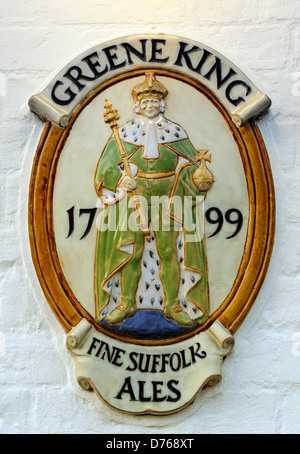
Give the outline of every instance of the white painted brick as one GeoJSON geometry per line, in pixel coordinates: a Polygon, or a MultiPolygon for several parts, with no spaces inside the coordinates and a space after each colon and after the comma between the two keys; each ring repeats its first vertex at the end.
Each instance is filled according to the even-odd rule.
{"type": "Polygon", "coordinates": [[[5,297],[2,302],[2,313],[3,317],[0,325],[2,330],[14,331],[19,329],[20,319],[22,320],[22,330],[34,330],[41,331],[41,325],[40,320],[36,317],[32,307],[32,302],[28,296],[27,292],[28,290],[28,279],[27,272],[24,277],[21,275],[24,267],[17,266],[16,261],[10,260],[5,260],[1,267],[6,267],[6,272],[1,274],[1,289],[5,297]],[[17,302],[17,315],[14,309],[17,302]],[[18,286],[16,289],[16,282],[18,282],[18,286]],[[5,319],[5,325],[3,322],[5,319]]]}
{"type": "Polygon", "coordinates": [[[284,396],[282,409],[281,432],[283,434],[292,434],[299,435],[300,419],[299,407],[300,405],[300,387],[298,386],[289,391],[286,396],[284,396]]]}
{"type": "Polygon", "coordinates": [[[289,4],[286,3],[285,0],[273,0],[270,2],[261,2],[261,11],[262,17],[268,21],[280,21],[288,19],[296,21],[300,19],[299,3],[295,2],[289,2],[289,4]]]}
{"type": "Polygon", "coordinates": [[[298,291],[300,284],[300,277],[298,274],[295,276],[288,276],[282,275],[277,277],[271,296],[270,295],[271,301],[266,312],[266,317],[270,322],[279,327],[290,326],[293,332],[300,330],[300,295],[298,291]],[[283,288],[285,293],[284,300],[284,305],[283,302],[283,297],[282,292],[283,288]]]}
{"type": "Polygon", "coordinates": [[[282,157],[282,162],[281,160],[283,170],[291,169],[295,166],[297,154],[297,147],[298,147],[296,139],[297,137],[296,130],[298,126],[294,120],[292,120],[285,123],[275,124],[272,130],[274,140],[277,148],[279,152],[282,157]]]}
{"type": "Polygon", "coordinates": [[[37,434],[69,434],[84,433],[88,434],[105,432],[109,434],[109,425],[104,419],[100,412],[92,407],[83,399],[78,397],[69,386],[63,386],[54,388],[39,387],[35,392],[35,399],[34,408],[31,414],[31,432],[37,434]],[[72,409],[72,418],[65,418],[67,409],[72,409]],[[64,423],[58,425],[56,421],[64,421],[64,423]]]}
{"type": "Polygon", "coordinates": [[[292,43],[293,47],[292,60],[295,60],[298,65],[297,69],[299,70],[300,68],[300,38],[299,23],[298,26],[293,28],[292,33],[292,43]]]}
{"type": "Polygon", "coordinates": [[[205,408],[208,410],[206,414],[201,413],[201,405],[198,417],[193,419],[192,422],[186,421],[186,425],[190,428],[190,434],[253,434],[276,433],[277,425],[277,408],[276,395],[268,390],[260,389],[259,392],[243,390],[238,382],[236,382],[236,388],[232,391],[225,388],[222,382],[218,387],[219,392],[213,393],[210,389],[203,391],[207,398],[205,408]],[[220,413],[227,416],[221,419],[217,429],[215,427],[215,421],[220,418],[220,413]]]}
{"type": "MultiPolygon", "coordinates": [[[[18,237],[17,236],[17,232],[13,229],[16,219],[13,219],[6,216],[5,227],[1,229],[0,237],[2,244],[2,254],[0,260],[5,268],[11,267],[15,266],[19,262],[20,254],[20,249],[15,246],[12,241],[12,234],[15,234],[14,238],[18,237]]],[[[8,208],[1,212],[8,214],[8,208]]],[[[13,204],[9,206],[14,207],[13,204]]]]}
{"type": "Polygon", "coordinates": [[[18,330],[5,332],[6,344],[6,355],[1,359],[0,370],[0,380],[1,386],[8,385],[22,386],[26,383],[27,386],[32,385],[36,386],[41,385],[54,385],[63,386],[66,382],[66,369],[59,359],[47,331],[31,332],[27,329],[22,331],[18,330]]]}
{"type": "Polygon", "coordinates": [[[216,0],[213,2],[208,2],[196,0],[186,0],[185,13],[185,17],[186,21],[191,20],[196,21],[200,24],[213,23],[217,23],[221,24],[232,23],[250,22],[252,23],[259,18],[260,14],[261,4],[260,0],[255,0],[251,2],[241,2],[237,5],[235,2],[225,2],[221,0],[216,0]]]}
{"type": "Polygon", "coordinates": [[[2,394],[4,391],[7,396],[6,399],[1,399],[0,422],[0,434],[24,434],[28,433],[28,429],[29,411],[31,404],[31,398],[32,398],[30,390],[22,389],[21,385],[19,389],[15,388],[12,389],[2,388],[2,394]]]}
{"type": "MultiPolygon", "coordinates": [[[[5,74],[6,84],[6,95],[4,100],[3,98],[4,110],[4,115],[6,120],[12,120],[14,121],[24,117],[24,112],[27,108],[28,100],[36,91],[39,83],[39,78],[41,82],[45,78],[46,74],[34,73],[30,74],[26,72],[27,73],[12,73],[10,72],[5,74]]],[[[24,137],[24,133],[22,130],[22,134],[24,137]]],[[[0,100],[1,103],[1,97],[0,100]]]]}
{"type": "Polygon", "coordinates": [[[226,31],[225,40],[222,45],[230,48],[230,52],[235,52],[238,58],[238,61],[243,60],[243,64],[249,66],[250,69],[255,70],[262,68],[265,70],[277,70],[285,68],[290,44],[290,35],[288,25],[282,25],[279,27],[273,24],[266,27],[262,24],[242,27],[240,26],[234,27],[230,25],[226,31]],[[274,46],[272,40],[269,39],[270,35],[276,36],[276,46],[274,46]]]}
{"type": "Polygon", "coordinates": [[[296,277],[300,270],[300,261],[299,257],[300,247],[300,243],[299,226],[294,226],[292,225],[287,227],[285,234],[285,238],[282,239],[282,246],[284,249],[284,253],[281,264],[281,271],[283,275],[288,276],[292,276],[296,277]]]}
{"type": "Polygon", "coordinates": [[[251,330],[249,339],[245,340],[238,332],[236,336],[236,340],[235,351],[226,359],[225,370],[223,381],[225,389],[233,392],[238,389],[242,389],[247,393],[256,388],[259,394],[265,389],[276,389],[279,393],[287,386],[291,383],[300,383],[299,372],[300,358],[294,356],[292,348],[295,342],[292,337],[295,331],[279,324],[275,325],[276,329],[271,329],[266,322],[259,331],[260,337],[255,337],[255,330],[251,330]]]}
{"type": "Polygon", "coordinates": [[[141,25],[149,24],[149,19],[154,22],[180,22],[183,6],[183,0],[173,0],[171,5],[168,3],[163,3],[159,0],[153,0],[142,5],[139,0],[131,0],[130,3],[126,0],[120,0],[110,3],[105,0],[86,0],[83,7],[70,0],[65,1],[63,5],[57,0],[50,2],[43,0],[35,3],[29,1],[29,6],[20,0],[13,0],[9,2],[6,2],[4,11],[6,20],[19,23],[27,23],[36,25],[38,18],[42,18],[42,22],[51,25],[85,24],[86,26],[90,26],[94,24],[119,24],[138,23],[141,25]]]}
{"type": "MultiPolygon", "coordinates": [[[[266,85],[268,93],[273,102],[272,112],[275,109],[276,121],[279,114],[280,125],[288,123],[292,124],[297,124],[294,118],[298,116],[299,108],[299,101],[300,97],[293,95],[295,82],[292,75],[295,74],[295,70],[288,66],[280,72],[281,78],[278,80],[278,72],[274,71],[265,70],[262,64],[262,70],[257,70],[257,76],[259,76],[262,82],[266,85]]],[[[263,90],[264,87],[260,88],[263,90]]]]}

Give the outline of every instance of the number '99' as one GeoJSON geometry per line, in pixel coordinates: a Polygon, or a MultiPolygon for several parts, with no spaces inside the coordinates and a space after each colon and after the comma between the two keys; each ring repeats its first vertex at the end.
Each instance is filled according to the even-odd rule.
{"type": "MultiPolygon", "coordinates": [[[[211,238],[218,234],[222,229],[224,221],[224,217],[220,209],[216,207],[212,207],[206,211],[205,216],[208,223],[217,225],[216,231],[207,238],[211,238]]],[[[233,208],[226,211],[225,215],[225,219],[228,224],[236,225],[236,230],[229,236],[225,239],[230,239],[235,237],[240,231],[243,225],[243,216],[241,212],[237,209],[233,208]]]]}

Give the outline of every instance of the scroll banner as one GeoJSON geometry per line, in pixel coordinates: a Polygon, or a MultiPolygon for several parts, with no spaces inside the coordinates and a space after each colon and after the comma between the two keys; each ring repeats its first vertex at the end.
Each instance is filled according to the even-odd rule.
{"type": "Polygon", "coordinates": [[[116,39],[94,47],[81,54],[60,71],[47,87],[41,92],[31,97],[29,103],[30,109],[43,120],[49,120],[60,128],[65,129],[77,107],[81,105],[90,93],[102,85],[109,84],[112,79],[138,69],[154,70],[158,67],[165,70],[189,76],[211,91],[224,106],[235,124],[239,128],[246,124],[249,120],[264,115],[271,105],[269,97],[260,91],[239,68],[218,52],[202,43],[176,36],[162,35],[149,35],[134,35],[116,39]]]}
{"type": "Polygon", "coordinates": [[[224,358],[230,353],[234,344],[234,339],[230,332],[226,330],[220,322],[216,321],[208,330],[193,337],[177,343],[158,346],[150,346],[121,342],[98,331],[84,318],[67,336],[67,346],[75,360],[77,381],[84,390],[93,391],[107,403],[116,409],[136,414],[168,414],[183,408],[192,403],[198,393],[203,387],[216,385],[222,379],[222,366],[224,358]]]}

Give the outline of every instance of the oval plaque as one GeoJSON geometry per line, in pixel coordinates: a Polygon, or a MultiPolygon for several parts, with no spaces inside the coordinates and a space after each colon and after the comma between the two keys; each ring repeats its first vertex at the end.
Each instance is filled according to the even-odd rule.
{"type": "Polygon", "coordinates": [[[233,335],[253,304],[266,274],[273,245],[275,208],[273,182],[267,153],[255,119],[267,111],[271,103],[236,66],[212,49],[188,39],[162,35],[139,35],[114,40],[91,49],[67,65],[43,92],[31,98],[29,104],[32,111],[47,122],[36,153],[30,186],[29,227],[33,261],[47,300],[67,334],[67,347],[75,359],[77,379],[83,389],[96,392],[107,404],[122,411],[138,414],[165,414],[175,412],[191,403],[202,387],[215,384],[220,380],[222,363],[233,347],[233,335]]]}

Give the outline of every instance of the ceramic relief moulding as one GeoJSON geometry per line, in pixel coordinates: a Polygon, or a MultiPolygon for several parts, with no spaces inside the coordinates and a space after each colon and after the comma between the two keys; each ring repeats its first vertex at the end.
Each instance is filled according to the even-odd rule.
{"type": "Polygon", "coordinates": [[[176,412],[191,404],[203,387],[216,385],[221,378],[223,361],[233,348],[235,332],[253,305],[266,274],[273,246],[275,209],[273,182],[267,152],[255,119],[269,110],[271,102],[234,64],[208,46],[182,37],[163,35],[135,35],[121,38],[95,46],[65,66],[44,90],[29,100],[30,109],[46,122],[34,160],[29,193],[29,232],[33,262],[47,300],[66,333],[66,346],[75,360],[77,381],[84,390],[93,392],[114,409],[135,414],[167,414],[176,412]]]}

